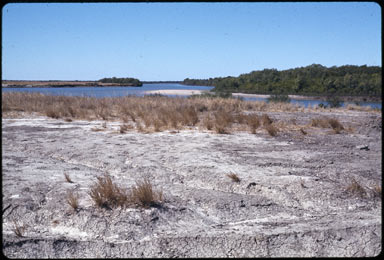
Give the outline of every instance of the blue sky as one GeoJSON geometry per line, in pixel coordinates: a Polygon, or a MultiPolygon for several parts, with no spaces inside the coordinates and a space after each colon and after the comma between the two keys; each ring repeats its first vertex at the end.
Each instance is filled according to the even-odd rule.
{"type": "Polygon", "coordinates": [[[279,70],[305,66],[315,63],[329,67],[348,64],[353,65],[370,65],[381,66],[381,10],[379,5],[373,2],[363,2],[265,3],[255,2],[235,3],[62,3],[18,3],[4,5],[2,12],[2,79],[14,80],[95,80],[105,77],[134,77],[143,80],[182,80],[186,78],[205,78],[223,76],[234,76],[266,68],[275,68],[279,70]]]}

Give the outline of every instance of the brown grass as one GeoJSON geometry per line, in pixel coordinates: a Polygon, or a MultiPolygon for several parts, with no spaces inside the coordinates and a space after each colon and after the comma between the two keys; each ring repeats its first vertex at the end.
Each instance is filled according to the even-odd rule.
{"type": "Polygon", "coordinates": [[[109,175],[105,174],[104,176],[97,177],[97,181],[91,188],[89,194],[92,199],[98,207],[110,209],[114,207],[121,206],[125,206],[127,203],[129,198],[126,190],[120,187],[114,183],[109,175]]]}
{"type": "Polygon", "coordinates": [[[229,134],[229,130],[228,130],[232,124],[234,120],[234,118],[229,112],[224,110],[225,109],[220,109],[222,110],[217,111],[213,114],[214,118],[213,123],[213,128],[217,134],[229,134]]]}
{"type": "Polygon", "coordinates": [[[240,179],[237,174],[233,173],[229,173],[228,175],[227,173],[227,177],[228,177],[234,182],[239,183],[240,181],[240,179]]]}
{"type": "Polygon", "coordinates": [[[273,121],[267,114],[263,114],[261,117],[261,121],[263,125],[264,126],[265,126],[269,125],[273,123],[273,121]]]}
{"type": "Polygon", "coordinates": [[[121,134],[126,133],[129,128],[128,125],[124,124],[122,125],[120,125],[120,130],[119,131],[121,134]]]}
{"type": "Polygon", "coordinates": [[[373,195],[373,197],[377,197],[381,198],[382,196],[382,187],[379,185],[377,184],[372,187],[371,188],[373,195]]]}
{"type": "Polygon", "coordinates": [[[257,129],[260,125],[260,121],[259,117],[255,114],[251,114],[246,117],[245,118],[246,123],[250,128],[252,134],[256,134],[256,131],[257,129]]]}
{"type": "MultiPolygon", "coordinates": [[[[202,97],[192,98],[172,98],[164,96],[146,96],[142,97],[130,96],[111,98],[74,97],[62,96],[51,96],[34,93],[11,92],[2,94],[2,108],[3,116],[30,113],[41,114],[55,119],[74,120],[78,119],[89,120],[122,121],[123,125],[119,131],[124,133],[131,127],[136,126],[137,131],[145,133],[160,131],[187,129],[195,129],[195,128],[211,130],[219,134],[227,134],[233,131],[239,131],[247,130],[254,134],[262,126],[273,135],[277,133],[275,128],[279,126],[278,122],[274,122],[264,111],[297,111],[301,109],[295,105],[289,104],[269,103],[254,101],[242,101],[238,99],[229,99],[217,98],[211,99],[202,97]],[[264,113],[261,117],[257,112],[264,113]],[[267,127],[273,123],[274,127],[267,127]]],[[[335,121],[320,118],[311,120],[312,126],[317,127],[331,128],[338,134],[344,127],[335,121]]],[[[100,127],[92,129],[92,131],[101,131],[100,127]]]]}
{"type": "Polygon", "coordinates": [[[15,220],[13,220],[14,227],[13,230],[16,235],[16,236],[20,237],[24,237],[24,234],[26,227],[27,226],[21,225],[15,220]]]}
{"type": "Polygon", "coordinates": [[[135,186],[132,187],[130,195],[130,200],[138,206],[146,208],[154,206],[160,206],[163,201],[163,193],[160,189],[160,191],[156,191],[154,190],[152,185],[148,178],[145,178],[141,181],[137,181],[135,186]]]}
{"type": "Polygon", "coordinates": [[[359,183],[353,178],[352,177],[351,183],[347,186],[346,191],[353,195],[363,198],[366,197],[367,193],[363,186],[359,183]]]}
{"type": "Polygon", "coordinates": [[[89,194],[97,206],[101,208],[105,208],[110,209],[114,208],[118,206],[123,207],[133,205],[146,208],[160,206],[164,200],[162,191],[155,191],[151,183],[148,178],[144,178],[136,182],[136,184],[130,190],[126,189],[120,187],[114,183],[109,175],[105,174],[104,176],[96,178],[98,180],[91,188],[89,194]]]}
{"type": "Polygon", "coordinates": [[[302,128],[300,128],[300,132],[304,135],[307,135],[307,132],[302,128]]]}
{"type": "Polygon", "coordinates": [[[203,120],[203,124],[206,129],[208,130],[212,130],[214,126],[213,123],[213,121],[210,115],[207,115],[203,120]]]}
{"type": "Polygon", "coordinates": [[[68,173],[64,172],[64,176],[66,181],[69,183],[73,183],[73,182],[68,173]]]}
{"type": "Polygon", "coordinates": [[[277,127],[272,124],[267,124],[265,127],[266,130],[270,136],[276,136],[278,132],[278,131],[277,127]]]}
{"type": "Polygon", "coordinates": [[[74,211],[77,211],[79,208],[79,195],[75,193],[72,191],[68,191],[66,197],[66,201],[71,207],[74,211]]]}
{"type": "Polygon", "coordinates": [[[336,119],[332,118],[330,118],[329,120],[328,118],[328,123],[332,129],[333,129],[336,134],[339,134],[343,129],[344,131],[344,128],[342,124],[336,119]]]}
{"type": "Polygon", "coordinates": [[[332,128],[336,134],[339,134],[344,129],[343,125],[337,120],[338,119],[325,117],[322,117],[318,118],[312,119],[310,125],[314,127],[328,128],[332,128]]]}

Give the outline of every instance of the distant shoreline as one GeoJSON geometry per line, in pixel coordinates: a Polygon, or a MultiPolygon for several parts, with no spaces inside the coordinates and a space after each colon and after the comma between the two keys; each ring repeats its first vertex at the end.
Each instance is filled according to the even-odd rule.
{"type": "MultiPolygon", "coordinates": [[[[150,94],[173,95],[199,95],[210,91],[202,90],[192,90],[194,89],[186,90],[164,89],[162,90],[153,90],[143,92],[146,94],[150,94]]],[[[380,98],[365,97],[343,96],[339,96],[341,97],[339,98],[345,102],[351,102],[355,101],[364,102],[382,102],[380,98]]],[[[292,95],[288,95],[290,99],[301,100],[323,100],[327,97],[323,96],[312,96],[292,95]]],[[[271,95],[265,94],[258,94],[236,93],[232,93],[232,96],[237,97],[261,98],[269,98],[270,96],[271,95]]]]}
{"type": "Polygon", "coordinates": [[[42,81],[22,80],[2,80],[2,88],[27,88],[48,87],[46,88],[53,87],[102,87],[117,86],[126,87],[124,86],[131,87],[142,87],[137,85],[126,83],[103,83],[99,81],[66,81],[52,80],[42,81]]]}
{"type": "MultiPolygon", "coordinates": [[[[76,87],[143,87],[130,84],[124,83],[126,84],[114,83],[102,83],[98,81],[80,81],[74,80],[70,81],[50,80],[43,81],[21,80],[2,80],[2,88],[53,88],[76,87]]],[[[204,90],[194,90],[193,87],[195,86],[189,86],[192,88],[188,90],[171,89],[155,90],[145,91],[145,94],[152,94],[173,95],[180,96],[195,95],[199,95],[208,91],[204,90]]],[[[382,97],[358,96],[339,96],[338,98],[344,102],[382,102],[382,97]]],[[[288,95],[290,99],[301,100],[325,100],[327,95],[321,96],[290,95],[288,95]]],[[[265,98],[269,98],[271,96],[268,94],[261,94],[237,93],[231,93],[235,97],[265,98]]],[[[152,82],[148,81],[144,81],[141,83],[148,84],[155,84],[164,83],[177,84],[186,85],[179,82],[164,81],[152,82]]]]}

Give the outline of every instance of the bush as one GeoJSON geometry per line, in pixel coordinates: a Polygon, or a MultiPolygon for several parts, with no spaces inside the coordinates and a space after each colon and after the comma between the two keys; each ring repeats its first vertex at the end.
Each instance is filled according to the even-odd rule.
{"type": "Polygon", "coordinates": [[[335,96],[330,96],[332,97],[327,97],[327,99],[326,100],[331,108],[337,108],[342,106],[343,104],[342,100],[339,97],[335,96]]]}

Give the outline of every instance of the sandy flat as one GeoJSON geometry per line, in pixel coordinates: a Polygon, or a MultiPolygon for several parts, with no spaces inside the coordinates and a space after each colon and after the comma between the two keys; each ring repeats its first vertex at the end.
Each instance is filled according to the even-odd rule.
{"type": "MultiPolygon", "coordinates": [[[[172,89],[166,89],[162,90],[155,90],[145,91],[144,94],[152,94],[173,95],[179,95],[183,96],[192,95],[198,95],[209,91],[201,90],[196,90],[190,89],[186,90],[172,89]]],[[[236,97],[240,97],[261,98],[269,98],[270,96],[271,95],[258,94],[238,93],[232,93],[232,96],[236,97]]],[[[299,99],[304,100],[311,99],[315,99],[315,97],[311,97],[295,95],[290,95],[288,96],[292,99],[299,99]]]]}
{"type": "MultiPolygon", "coordinates": [[[[235,257],[265,257],[374,256],[381,252],[381,199],[372,195],[372,187],[381,183],[382,164],[381,114],[342,110],[342,113],[326,114],[338,118],[345,127],[352,127],[355,131],[335,134],[326,129],[306,128],[307,133],[281,131],[275,138],[260,130],[255,134],[240,132],[220,135],[208,130],[190,129],[149,133],[142,133],[133,129],[125,134],[118,133],[121,122],[108,122],[102,127],[103,121],[89,121],[75,120],[71,122],[43,117],[2,119],[3,252],[6,256],[16,258],[76,258],[235,257]],[[165,199],[163,206],[158,208],[118,208],[110,210],[97,208],[88,194],[97,177],[106,173],[123,187],[130,187],[145,176],[149,176],[155,188],[163,191],[165,199]],[[353,178],[367,190],[367,197],[354,196],[346,191],[353,178]],[[68,190],[79,194],[80,211],[74,212],[65,200],[68,190]],[[24,228],[23,237],[15,236],[15,221],[24,228]],[[227,177],[227,173],[236,173],[241,180],[237,184],[227,177]],[[65,182],[64,173],[68,173],[74,183],[65,182]],[[102,131],[92,131],[98,127],[102,131]]],[[[295,112],[287,113],[268,113],[275,122],[295,120],[296,124],[308,124],[311,119],[323,114],[295,112]]]]}
{"type": "Polygon", "coordinates": [[[171,95],[196,95],[201,94],[206,91],[200,90],[182,90],[176,89],[178,90],[172,89],[166,89],[162,90],[157,90],[145,91],[144,94],[154,94],[171,95]]]}

